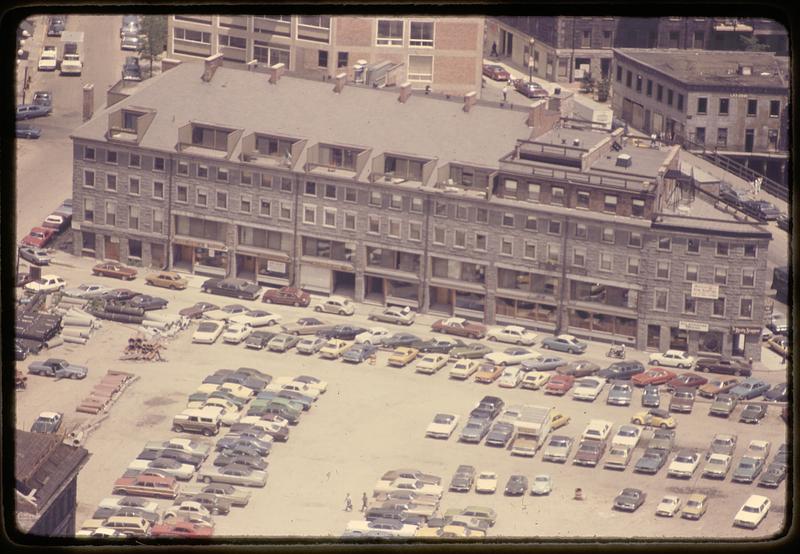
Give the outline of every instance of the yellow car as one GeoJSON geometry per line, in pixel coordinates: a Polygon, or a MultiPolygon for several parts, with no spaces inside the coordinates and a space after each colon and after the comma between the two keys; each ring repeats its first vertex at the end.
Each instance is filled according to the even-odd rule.
{"type": "Polygon", "coordinates": [[[145,282],[150,285],[166,288],[178,290],[186,289],[188,285],[188,281],[177,273],[168,271],[161,271],[161,272],[150,274],[145,278],[145,282]]]}
{"type": "Polygon", "coordinates": [[[341,356],[345,350],[349,349],[349,345],[346,341],[339,339],[329,339],[322,347],[319,352],[321,358],[335,359],[341,356]]]}
{"type": "Polygon", "coordinates": [[[778,354],[782,356],[788,356],[788,345],[786,337],[776,335],[770,338],[767,342],[769,348],[778,354]]]}
{"type": "Polygon", "coordinates": [[[704,515],[707,509],[707,496],[703,494],[691,494],[688,499],[681,513],[682,518],[698,520],[704,515]]]}
{"type": "Polygon", "coordinates": [[[388,363],[390,366],[403,367],[415,359],[418,354],[418,350],[407,347],[398,347],[389,355],[388,363]]]}
{"type": "Polygon", "coordinates": [[[495,365],[491,363],[485,362],[480,365],[478,372],[475,375],[474,380],[475,382],[487,384],[496,381],[502,374],[504,370],[504,367],[500,365],[495,365]]]}
{"type": "Polygon", "coordinates": [[[676,422],[672,416],[668,411],[659,409],[651,409],[651,410],[639,412],[631,418],[631,422],[635,424],[662,428],[663,429],[674,429],[676,426],[676,422]]]}
{"type": "Polygon", "coordinates": [[[570,416],[568,416],[559,411],[552,411],[551,424],[551,429],[555,430],[564,426],[568,424],[570,420],[570,416]]]}

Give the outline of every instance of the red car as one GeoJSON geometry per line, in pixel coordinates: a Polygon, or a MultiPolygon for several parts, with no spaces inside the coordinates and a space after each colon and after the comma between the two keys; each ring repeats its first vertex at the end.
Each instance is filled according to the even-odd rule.
{"type": "Polygon", "coordinates": [[[129,268],[118,262],[104,262],[94,266],[92,270],[93,274],[127,280],[133,280],[137,275],[137,270],[133,268],[129,268]]]}
{"type": "Polygon", "coordinates": [[[571,389],[575,380],[575,377],[571,375],[566,375],[556,374],[551,377],[544,389],[545,394],[553,394],[563,396],[571,389]]]}
{"type": "Polygon", "coordinates": [[[687,387],[696,388],[706,384],[708,379],[697,374],[693,373],[683,373],[667,382],[666,385],[667,389],[670,390],[680,387],[687,387]]]}
{"type": "Polygon", "coordinates": [[[514,86],[516,90],[528,98],[547,98],[549,95],[546,89],[545,89],[538,84],[533,82],[529,82],[522,79],[519,79],[514,82],[514,86]]]}
{"type": "Polygon", "coordinates": [[[121,477],[115,481],[111,494],[116,494],[128,496],[145,496],[162,498],[175,499],[178,493],[179,488],[175,478],[141,474],[133,477],[121,477]]]}
{"type": "Polygon", "coordinates": [[[507,81],[510,79],[510,75],[502,66],[494,64],[484,64],[483,67],[483,75],[497,81],[507,81]]]}
{"type": "Polygon", "coordinates": [[[476,339],[480,339],[485,337],[487,329],[483,324],[471,322],[463,318],[455,317],[446,319],[441,319],[433,323],[432,328],[433,332],[438,332],[476,339]]]}
{"type": "Polygon", "coordinates": [[[310,297],[309,293],[301,289],[293,287],[283,287],[279,289],[270,289],[265,292],[262,298],[262,302],[289,305],[297,307],[307,307],[310,303],[310,297]]]}
{"type": "Polygon", "coordinates": [[[186,521],[178,521],[170,523],[163,523],[155,525],[151,528],[151,536],[156,537],[169,537],[196,538],[209,537],[213,535],[213,528],[208,526],[202,526],[186,521]]]}
{"type": "Polygon", "coordinates": [[[50,242],[56,233],[55,229],[50,229],[42,227],[33,227],[30,231],[28,235],[21,240],[21,244],[31,246],[43,248],[50,242]]]}
{"type": "Polygon", "coordinates": [[[656,385],[665,384],[677,376],[674,372],[664,369],[650,369],[645,372],[633,376],[631,381],[635,386],[656,385]]]}

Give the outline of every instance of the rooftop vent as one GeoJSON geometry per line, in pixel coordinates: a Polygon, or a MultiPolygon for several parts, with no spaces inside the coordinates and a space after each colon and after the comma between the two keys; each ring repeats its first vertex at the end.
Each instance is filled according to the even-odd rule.
{"type": "Polygon", "coordinates": [[[285,68],[285,64],[281,63],[276,63],[278,64],[272,65],[269,69],[269,84],[276,84],[284,72],[285,68]]]}
{"type": "Polygon", "coordinates": [[[624,167],[626,168],[631,166],[632,162],[631,156],[628,154],[618,154],[615,165],[619,167],[624,167]]]}
{"type": "Polygon", "coordinates": [[[333,91],[336,93],[341,93],[345,85],[347,73],[343,72],[335,75],[335,85],[333,91]]]}
{"type": "Polygon", "coordinates": [[[221,53],[214,55],[210,56],[204,59],[204,72],[201,78],[205,82],[210,82],[212,79],[214,74],[218,67],[222,65],[223,55],[221,53]]]}
{"type": "Polygon", "coordinates": [[[470,92],[465,94],[464,97],[463,112],[469,113],[472,107],[477,101],[477,94],[474,90],[470,92]]]}
{"type": "Polygon", "coordinates": [[[748,65],[740,64],[738,66],[738,74],[743,75],[751,75],[752,73],[752,66],[748,65]]]}
{"type": "Polygon", "coordinates": [[[412,86],[410,82],[407,81],[400,85],[400,94],[397,100],[402,103],[406,103],[410,97],[412,93],[412,86]]]}
{"type": "Polygon", "coordinates": [[[581,143],[581,142],[579,138],[574,138],[573,141],[573,146],[575,147],[579,147],[581,143]]]}

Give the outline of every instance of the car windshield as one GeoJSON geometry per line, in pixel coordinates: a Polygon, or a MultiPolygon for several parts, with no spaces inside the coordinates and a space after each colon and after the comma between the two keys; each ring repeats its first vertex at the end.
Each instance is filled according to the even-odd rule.
{"type": "Polygon", "coordinates": [[[637,435],[636,431],[632,429],[620,429],[618,433],[619,436],[629,437],[633,437],[637,435]]]}
{"type": "Polygon", "coordinates": [[[453,418],[451,417],[453,416],[439,414],[435,417],[434,422],[436,423],[443,424],[447,424],[451,422],[453,418]]]}
{"type": "Polygon", "coordinates": [[[708,463],[714,465],[723,465],[725,464],[725,460],[720,458],[715,458],[713,457],[709,459],[708,463]]]}
{"type": "Polygon", "coordinates": [[[687,503],[687,506],[692,507],[700,507],[701,505],[701,503],[697,501],[693,500],[689,500],[687,503]]]}
{"type": "Polygon", "coordinates": [[[758,507],[751,506],[747,506],[747,505],[743,507],[743,511],[751,513],[759,513],[760,511],[758,507]]]}
{"type": "Polygon", "coordinates": [[[566,440],[551,440],[550,444],[551,446],[560,447],[564,447],[568,444],[566,440]]]}
{"type": "Polygon", "coordinates": [[[695,460],[690,456],[679,456],[677,457],[676,458],[676,462],[683,463],[691,463],[695,460]]]}
{"type": "Polygon", "coordinates": [[[219,327],[215,324],[211,323],[201,323],[198,327],[198,331],[201,332],[210,332],[214,331],[219,327]]]}

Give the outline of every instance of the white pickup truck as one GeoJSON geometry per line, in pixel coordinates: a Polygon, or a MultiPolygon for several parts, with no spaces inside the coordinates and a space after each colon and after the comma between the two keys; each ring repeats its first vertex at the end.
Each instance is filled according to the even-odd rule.
{"type": "Polygon", "coordinates": [[[80,54],[78,44],[73,42],[67,42],[64,46],[64,53],[60,69],[60,75],[81,75],[83,65],[80,54]]]}
{"type": "Polygon", "coordinates": [[[38,71],[54,71],[57,66],[57,47],[52,45],[44,45],[41,55],[38,62],[38,71]]]}

